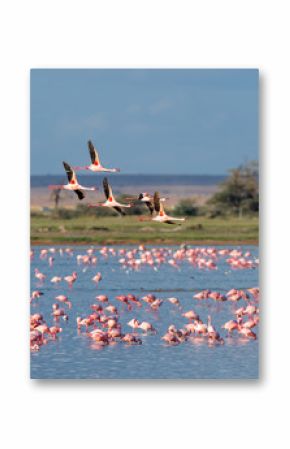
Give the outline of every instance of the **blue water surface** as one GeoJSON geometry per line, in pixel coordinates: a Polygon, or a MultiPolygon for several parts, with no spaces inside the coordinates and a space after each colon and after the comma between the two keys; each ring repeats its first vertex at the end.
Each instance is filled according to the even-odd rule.
{"type": "MultiPolygon", "coordinates": [[[[31,304],[31,313],[42,313],[49,326],[54,324],[51,314],[55,296],[62,294],[68,295],[73,305],[68,312],[70,319],[66,322],[61,320],[60,325],[63,329],[57,340],[41,346],[40,351],[31,353],[31,379],[75,379],[79,378],[104,379],[253,379],[258,378],[259,373],[258,352],[258,340],[246,340],[236,336],[229,338],[221,327],[223,323],[233,318],[233,311],[246,303],[242,300],[234,304],[228,301],[216,303],[212,300],[200,301],[193,300],[193,294],[204,289],[216,290],[225,293],[232,288],[244,289],[258,286],[258,269],[232,270],[223,257],[219,259],[217,270],[201,270],[185,262],[181,263],[179,270],[167,264],[163,265],[156,271],[149,267],[142,267],[140,271],[131,271],[122,269],[118,261],[120,256],[104,258],[99,252],[100,247],[95,247],[98,260],[97,266],[86,267],[77,264],[76,254],[86,254],[87,246],[73,246],[73,256],[55,254],[53,267],[49,267],[48,260],[39,258],[40,247],[36,246],[34,258],[31,263],[31,290],[39,289],[45,294],[31,304]],[[157,330],[157,335],[142,336],[142,345],[129,345],[118,343],[102,347],[96,344],[83,333],[77,333],[76,316],[86,316],[91,312],[90,305],[94,303],[97,294],[107,294],[110,303],[118,307],[123,331],[132,332],[126,323],[132,318],[136,318],[140,321],[149,321],[157,330]],[[225,345],[208,345],[206,338],[190,338],[187,342],[174,346],[167,345],[160,339],[171,323],[180,328],[188,322],[180,313],[191,309],[195,310],[205,322],[209,313],[212,317],[213,323],[225,339],[225,345]],[[165,299],[173,296],[179,298],[182,306],[182,311],[165,300],[157,313],[150,310],[144,302],[142,308],[135,307],[130,312],[122,308],[115,295],[131,293],[140,297],[153,292],[158,298],[165,299]],[[64,281],[57,286],[50,283],[50,279],[55,275],[64,276],[72,273],[77,270],[78,278],[71,290],[64,281]],[[41,287],[34,275],[34,267],[48,276],[41,287]],[[100,270],[103,278],[97,287],[91,279],[100,270]]],[[[254,258],[258,256],[258,246],[241,246],[244,252],[249,250],[254,258]]],[[[170,250],[175,250],[177,246],[170,246],[170,250]]],[[[115,249],[124,248],[115,245],[115,249]]]]}

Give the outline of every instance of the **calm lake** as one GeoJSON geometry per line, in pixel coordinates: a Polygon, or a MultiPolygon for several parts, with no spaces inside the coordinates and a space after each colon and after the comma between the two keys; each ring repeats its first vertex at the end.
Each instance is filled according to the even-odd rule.
{"type": "MultiPolygon", "coordinates": [[[[31,291],[38,289],[45,294],[31,303],[31,313],[42,313],[48,324],[53,326],[53,320],[51,314],[55,296],[62,294],[67,295],[72,303],[72,309],[60,305],[68,311],[69,319],[59,323],[63,330],[56,341],[50,341],[37,352],[31,352],[31,378],[38,379],[84,378],[175,379],[253,379],[259,377],[258,345],[260,341],[240,338],[239,336],[227,337],[221,325],[233,318],[233,311],[246,304],[243,299],[236,303],[228,302],[216,302],[211,299],[199,301],[193,299],[193,295],[203,289],[215,290],[224,294],[232,288],[244,289],[258,286],[258,268],[250,269],[232,269],[226,261],[226,257],[218,257],[217,270],[198,269],[184,260],[178,269],[166,263],[155,270],[147,266],[142,267],[139,271],[132,271],[122,268],[119,262],[121,256],[117,255],[106,258],[99,253],[100,247],[95,247],[95,254],[98,259],[97,265],[85,267],[78,264],[76,256],[86,254],[87,246],[69,247],[73,249],[73,256],[65,254],[61,257],[56,246],[53,267],[49,266],[47,258],[40,260],[39,253],[42,248],[34,246],[35,253],[31,263],[31,291]],[[157,330],[157,335],[142,336],[142,345],[128,345],[124,343],[102,346],[97,345],[83,333],[77,333],[76,316],[84,317],[91,312],[90,305],[96,302],[95,297],[100,294],[108,295],[110,303],[118,307],[123,332],[133,331],[126,323],[133,318],[150,322],[157,330]],[[191,338],[180,345],[170,346],[160,339],[171,323],[180,328],[189,322],[180,314],[191,309],[195,310],[204,322],[210,313],[214,325],[224,338],[225,345],[208,345],[206,338],[191,338]],[[130,311],[125,310],[119,302],[115,300],[115,296],[130,293],[140,297],[150,292],[162,299],[177,297],[180,301],[182,310],[165,300],[158,311],[149,310],[147,304],[143,303],[142,307],[135,307],[130,311]],[[49,281],[54,276],[65,276],[70,274],[77,270],[78,278],[71,290],[63,280],[56,286],[49,281]],[[35,267],[47,276],[42,286],[34,276],[35,267]],[[102,273],[102,280],[97,287],[91,279],[98,272],[102,273]]],[[[243,252],[250,251],[253,259],[258,257],[258,246],[241,246],[243,252]]],[[[130,246],[113,246],[117,251],[121,248],[130,248],[130,246]]],[[[168,247],[170,251],[176,250],[177,246],[168,247]]]]}

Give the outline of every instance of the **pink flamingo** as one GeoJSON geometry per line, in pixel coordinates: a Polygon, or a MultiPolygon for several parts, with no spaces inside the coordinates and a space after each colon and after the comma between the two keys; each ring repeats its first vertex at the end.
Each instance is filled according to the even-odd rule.
{"type": "Polygon", "coordinates": [[[35,276],[42,284],[45,281],[46,277],[47,276],[42,273],[41,273],[36,267],[34,271],[35,272],[35,276]]]}
{"type": "Polygon", "coordinates": [[[238,329],[239,327],[239,323],[242,321],[238,319],[237,321],[233,320],[231,320],[227,322],[223,325],[221,327],[228,331],[228,335],[232,334],[233,331],[238,329]]]}
{"type": "Polygon", "coordinates": [[[30,300],[31,303],[33,299],[36,299],[43,295],[44,295],[44,293],[38,290],[35,290],[34,292],[33,290],[30,300]]]}
{"type": "Polygon", "coordinates": [[[139,338],[138,338],[132,334],[127,333],[122,337],[122,341],[131,344],[142,344],[142,340],[139,338]]]}
{"type": "Polygon", "coordinates": [[[173,297],[166,299],[172,304],[177,305],[175,306],[180,306],[180,302],[178,298],[173,297]]]}
{"type": "Polygon", "coordinates": [[[118,312],[116,307],[112,305],[108,305],[105,309],[106,310],[113,314],[117,314],[118,312]]]}
{"type": "Polygon", "coordinates": [[[151,332],[156,333],[156,329],[153,326],[153,325],[148,322],[143,321],[140,325],[139,323],[139,328],[141,329],[146,333],[151,332]]]}
{"type": "Polygon", "coordinates": [[[104,178],[103,183],[104,195],[105,193],[106,201],[103,203],[98,203],[94,205],[90,204],[89,207],[98,207],[100,206],[105,207],[112,208],[121,215],[125,215],[125,212],[121,209],[124,208],[128,208],[132,207],[132,204],[123,204],[117,201],[115,198],[113,194],[112,189],[108,182],[107,178],[104,178]]]}
{"type": "Polygon", "coordinates": [[[83,190],[88,190],[93,191],[98,190],[94,187],[85,187],[79,184],[75,172],[70,166],[70,165],[65,162],[63,162],[64,168],[67,174],[68,180],[68,184],[55,186],[57,185],[54,185],[48,187],[51,189],[57,189],[55,188],[62,189],[72,191],[77,195],[80,200],[82,200],[85,196],[83,192],[83,190]]]}
{"type": "Polygon", "coordinates": [[[199,317],[197,313],[192,310],[189,311],[187,311],[181,315],[190,320],[199,320],[199,317]]]}
{"type": "Polygon", "coordinates": [[[252,331],[251,330],[251,329],[244,327],[239,327],[238,332],[242,335],[248,338],[256,339],[257,338],[256,334],[252,331]]]}
{"type": "Polygon", "coordinates": [[[62,281],[62,278],[58,276],[54,276],[50,281],[51,283],[56,284],[57,284],[62,281]]]}
{"type": "Polygon", "coordinates": [[[103,167],[100,161],[98,153],[92,142],[89,139],[88,143],[88,147],[91,160],[91,164],[86,166],[80,167],[75,167],[76,170],[89,170],[95,172],[110,172],[114,173],[116,172],[120,172],[120,168],[111,168],[113,169],[103,167]]]}
{"type": "Polygon", "coordinates": [[[64,277],[64,279],[68,284],[69,287],[72,288],[74,282],[76,281],[77,277],[77,272],[73,272],[72,275],[67,275],[69,276],[64,277]]]}
{"type": "Polygon", "coordinates": [[[62,328],[55,326],[53,326],[49,328],[50,335],[51,335],[54,340],[55,340],[58,333],[62,332],[62,328]]]}
{"type": "Polygon", "coordinates": [[[134,329],[138,329],[140,324],[140,322],[136,319],[134,318],[130,320],[127,324],[129,326],[133,328],[134,329]]]}
{"type": "Polygon", "coordinates": [[[103,302],[104,303],[108,302],[108,296],[106,295],[99,295],[94,298],[100,302],[103,302]]]}
{"type": "Polygon", "coordinates": [[[59,295],[55,297],[56,300],[65,304],[70,308],[72,307],[72,304],[68,297],[64,295],[59,295]]]}
{"type": "Polygon", "coordinates": [[[166,343],[171,344],[179,344],[180,342],[176,335],[175,335],[171,333],[167,332],[166,334],[161,337],[161,339],[165,341],[166,343]]]}
{"type": "Polygon", "coordinates": [[[100,272],[98,272],[92,279],[92,281],[96,283],[97,286],[98,284],[102,279],[102,276],[100,272]]]}

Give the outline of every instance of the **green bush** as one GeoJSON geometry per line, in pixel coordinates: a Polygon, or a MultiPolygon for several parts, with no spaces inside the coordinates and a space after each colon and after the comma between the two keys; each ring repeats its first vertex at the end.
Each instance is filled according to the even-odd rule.
{"type": "Polygon", "coordinates": [[[177,216],[197,216],[199,212],[199,209],[194,198],[186,198],[188,199],[183,199],[179,201],[179,202],[174,208],[174,214],[177,216]]]}

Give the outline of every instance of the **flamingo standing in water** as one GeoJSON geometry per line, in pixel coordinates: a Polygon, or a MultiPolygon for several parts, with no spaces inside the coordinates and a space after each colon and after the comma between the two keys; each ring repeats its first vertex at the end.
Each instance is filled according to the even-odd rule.
{"type": "Polygon", "coordinates": [[[42,284],[45,281],[46,277],[47,276],[42,273],[41,273],[36,267],[34,271],[35,272],[35,276],[42,284]]]}
{"type": "Polygon", "coordinates": [[[68,284],[69,287],[72,288],[74,282],[76,281],[77,277],[77,273],[75,272],[73,272],[72,275],[67,275],[69,276],[64,277],[64,279],[68,284]]]}
{"type": "Polygon", "coordinates": [[[166,299],[172,304],[177,305],[175,306],[180,306],[180,302],[178,298],[172,297],[166,299]]]}
{"type": "Polygon", "coordinates": [[[31,303],[33,299],[36,299],[43,295],[44,295],[44,293],[38,290],[35,290],[34,292],[33,290],[30,300],[31,303]]]}
{"type": "Polygon", "coordinates": [[[138,329],[141,323],[136,319],[132,318],[134,319],[132,319],[126,324],[129,326],[133,328],[134,329],[138,329]]]}
{"type": "Polygon", "coordinates": [[[88,143],[88,147],[90,155],[91,160],[91,164],[86,166],[80,167],[75,167],[76,170],[89,170],[95,172],[110,172],[114,173],[116,172],[120,172],[120,168],[107,168],[103,167],[100,161],[98,153],[92,142],[89,139],[88,143]]]}
{"type": "Polygon", "coordinates": [[[160,200],[160,197],[158,192],[154,192],[154,207],[157,215],[151,220],[159,222],[161,223],[174,224],[176,223],[174,222],[185,221],[185,218],[178,218],[172,217],[166,214],[162,203],[160,200]]]}
{"type": "Polygon", "coordinates": [[[58,276],[53,276],[51,280],[49,281],[52,283],[57,284],[62,281],[62,278],[58,276]]]}
{"type": "Polygon", "coordinates": [[[64,295],[59,295],[55,297],[56,300],[65,304],[70,308],[72,307],[72,304],[68,297],[64,295]]]}
{"type": "Polygon", "coordinates": [[[96,300],[98,300],[100,302],[107,303],[108,301],[108,296],[106,295],[98,295],[97,297],[96,295],[96,300]]]}
{"type": "Polygon", "coordinates": [[[92,278],[92,282],[93,280],[96,284],[97,286],[98,284],[102,279],[102,276],[100,272],[99,272],[92,278]]]}
{"type": "Polygon", "coordinates": [[[62,185],[57,185],[59,186],[53,185],[49,186],[50,189],[57,189],[55,188],[67,190],[75,192],[79,199],[82,200],[85,196],[85,195],[82,191],[82,190],[86,190],[93,191],[97,190],[96,187],[85,187],[79,184],[75,172],[69,164],[65,162],[63,162],[64,168],[67,174],[68,180],[68,184],[62,185]]]}
{"type": "Polygon", "coordinates": [[[155,333],[156,333],[156,330],[151,323],[143,321],[138,327],[141,329],[146,333],[150,332],[155,333]]]}
{"type": "Polygon", "coordinates": [[[121,209],[124,208],[129,208],[133,205],[129,204],[122,204],[117,201],[116,200],[113,195],[111,187],[108,182],[107,178],[105,177],[103,181],[103,185],[104,193],[107,199],[104,203],[98,203],[94,205],[89,205],[89,207],[96,207],[100,206],[113,208],[115,210],[121,215],[125,215],[125,212],[121,209]]]}

